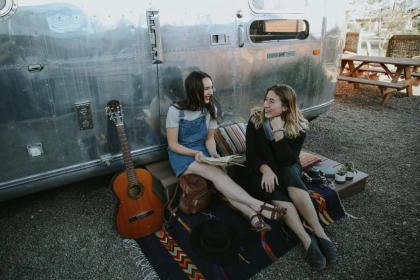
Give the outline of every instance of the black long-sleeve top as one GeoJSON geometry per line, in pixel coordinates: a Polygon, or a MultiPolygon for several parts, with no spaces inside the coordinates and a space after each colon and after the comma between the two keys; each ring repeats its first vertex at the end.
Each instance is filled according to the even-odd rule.
{"type": "Polygon", "coordinates": [[[289,166],[299,162],[299,155],[303,145],[306,135],[307,134],[303,131],[295,138],[289,138],[285,137],[278,141],[271,141],[266,138],[263,126],[256,130],[254,123],[250,120],[247,127],[246,134],[246,150],[247,166],[250,172],[251,173],[256,173],[261,177],[260,168],[262,164],[267,164],[276,173],[278,173],[279,168],[283,166],[289,166]]]}

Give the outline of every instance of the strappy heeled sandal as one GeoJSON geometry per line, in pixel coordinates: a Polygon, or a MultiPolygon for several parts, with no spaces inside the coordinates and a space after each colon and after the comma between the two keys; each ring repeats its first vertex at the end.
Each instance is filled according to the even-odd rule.
{"type": "Polygon", "coordinates": [[[271,226],[264,221],[260,214],[256,214],[250,217],[251,229],[254,230],[258,232],[266,231],[270,231],[271,230],[271,226]],[[255,224],[252,223],[252,222],[254,219],[255,217],[257,220],[255,224]]]}
{"type": "Polygon", "coordinates": [[[287,208],[276,206],[272,206],[266,203],[264,203],[264,204],[260,206],[260,210],[257,212],[261,215],[264,210],[270,212],[271,214],[270,219],[278,221],[279,220],[287,213],[287,208]]]}

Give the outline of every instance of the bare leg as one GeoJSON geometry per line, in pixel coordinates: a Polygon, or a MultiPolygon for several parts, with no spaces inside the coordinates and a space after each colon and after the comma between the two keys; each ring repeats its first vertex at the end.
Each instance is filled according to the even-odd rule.
{"type": "MultiPolygon", "coordinates": [[[[186,170],[184,174],[195,174],[201,176],[206,179],[212,181],[216,189],[222,193],[232,204],[235,207],[246,215],[248,216],[247,211],[243,206],[247,207],[253,210],[254,214],[259,211],[261,206],[265,203],[256,199],[251,196],[243,189],[230,178],[223,170],[218,167],[201,163],[195,162],[191,163],[187,170],[186,170]],[[242,206],[238,207],[237,208],[238,204],[242,204],[242,206]]],[[[271,218],[271,212],[266,210],[262,211],[262,215],[267,218],[271,218]]]]}
{"type": "MultiPolygon", "coordinates": [[[[272,228],[264,222],[259,220],[262,219],[257,217],[256,218],[257,214],[256,211],[245,205],[237,202],[233,200],[230,200],[225,197],[230,204],[236,209],[238,210],[249,219],[249,221],[254,229],[259,230],[261,230],[261,228],[267,227],[272,228]]],[[[270,229],[266,228],[262,230],[268,230],[270,229]]]]}
{"type": "Polygon", "coordinates": [[[313,229],[316,236],[325,239],[330,240],[326,234],[318,219],[316,211],[313,205],[310,197],[307,191],[294,187],[289,187],[288,190],[289,195],[298,211],[301,213],[304,218],[313,229]]]}
{"type": "Polygon", "coordinates": [[[282,207],[287,208],[287,212],[283,217],[283,219],[286,224],[298,237],[301,241],[306,251],[309,246],[311,241],[311,240],[308,234],[303,226],[297,211],[293,203],[282,201],[272,201],[273,204],[282,207]]]}

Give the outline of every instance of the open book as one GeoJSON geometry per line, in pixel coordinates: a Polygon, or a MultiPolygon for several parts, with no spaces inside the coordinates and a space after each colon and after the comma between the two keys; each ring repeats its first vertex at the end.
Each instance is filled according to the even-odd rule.
{"type": "Polygon", "coordinates": [[[246,157],[242,155],[230,155],[228,156],[221,157],[217,158],[209,157],[204,157],[200,160],[204,163],[210,164],[211,165],[222,166],[224,167],[232,165],[245,166],[244,163],[246,159],[246,157]]]}

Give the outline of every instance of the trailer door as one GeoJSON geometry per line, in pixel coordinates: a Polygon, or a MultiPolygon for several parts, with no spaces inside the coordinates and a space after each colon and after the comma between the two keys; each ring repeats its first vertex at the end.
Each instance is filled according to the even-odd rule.
{"type": "MultiPolygon", "coordinates": [[[[186,77],[191,71],[200,70],[205,72],[212,76],[216,91],[214,96],[219,102],[224,104],[223,109],[228,116],[233,110],[232,95],[235,76],[233,65],[236,38],[235,21],[235,15],[238,9],[238,1],[227,1],[221,0],[207,1],[182,0],[178,1],[153,0],[154,13],[159,19],[158,31],[161,37],[161,46],[162,54],[158,68],[160,101],[161,128],[164,128],[167,110],[171,103],[184,97],[184,88],[183,84],[186,77]]],[[[220,116],[224,113],[219,110],[220,116]]],[[[163,141],[167,140],[163,136],[163,141]]]]}

